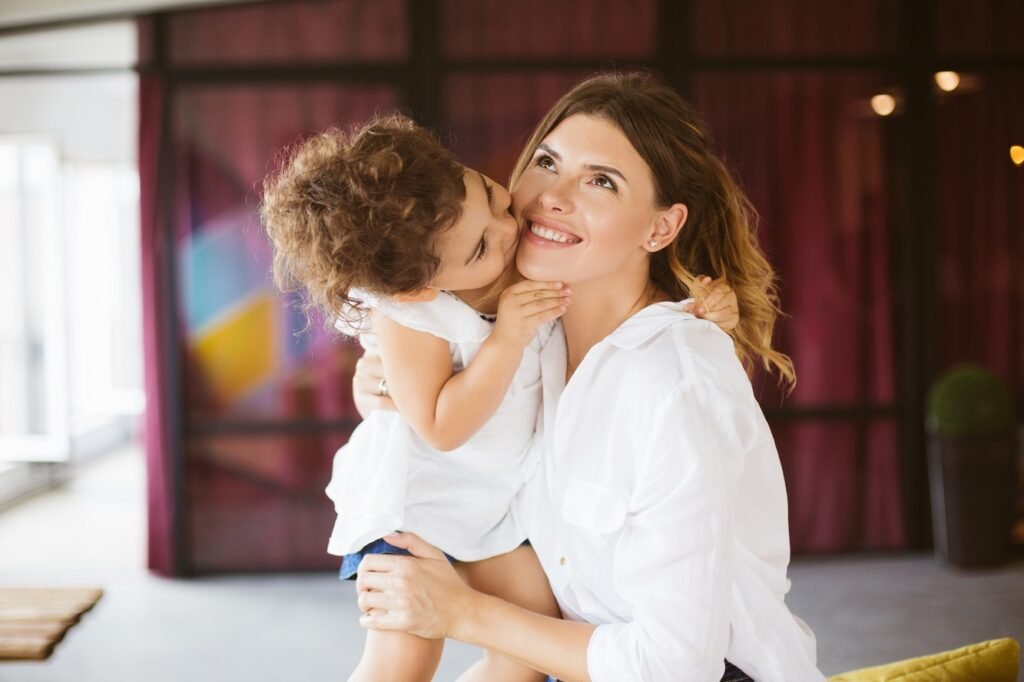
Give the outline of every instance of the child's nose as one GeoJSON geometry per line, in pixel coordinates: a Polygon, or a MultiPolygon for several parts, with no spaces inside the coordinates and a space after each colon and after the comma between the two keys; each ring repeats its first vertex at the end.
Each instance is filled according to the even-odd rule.
{"type": "Polygon", "coordinates": [[[502,187],[500,196],[499,205],[503,211],[509,211],[511,206],[512,200],[511,193],[502,187]]]}

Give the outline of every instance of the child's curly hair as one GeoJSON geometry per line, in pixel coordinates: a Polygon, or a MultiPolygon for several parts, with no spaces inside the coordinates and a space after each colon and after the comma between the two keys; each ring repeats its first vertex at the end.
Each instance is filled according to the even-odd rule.
{"type": "Polygon", "coordinates": [[[404,115],[397,114],[377,118],[350,133],[331,128],[304,141],[289,152],[281,170],[265,179],[261,211],[262,223],[273,245],[273,271],[275,282],[282,291],[305,290],[304,310],[320,309],[330,325],[364,303],[351,295],[354,287],[385,296],[414,291],[429,284],[441,263],[435,252],[436,237],[459,219],[466,193],[463,177],[465,169],[435,136],[404,115]]]}

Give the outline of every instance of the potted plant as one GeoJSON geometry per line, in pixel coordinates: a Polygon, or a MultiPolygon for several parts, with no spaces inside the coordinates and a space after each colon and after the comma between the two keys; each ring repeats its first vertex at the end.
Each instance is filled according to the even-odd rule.
{"type": "Polygon", "coordinates": [[[1012,395],[1006,385],[990,372],[978,365],[962,364],[951,367],[938,378],[929,393],[927,405],[928,462],[935,548],[939,556],[957,567],[993,566],[1006,558],[1011,540],[1015,486],[1015,416],[1012,395]]]}

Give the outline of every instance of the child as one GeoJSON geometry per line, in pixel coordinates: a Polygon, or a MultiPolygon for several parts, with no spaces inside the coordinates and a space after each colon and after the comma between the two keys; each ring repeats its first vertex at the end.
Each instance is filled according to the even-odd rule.
{"type": "MultiPolygon", "coordinates": [[[[444,550],[470,585],[549,616],[559,613],[543,573],[509,512],[513,495],[531,472],[530,443],[541,398],[539,349],[571,302],[571,289],[558,282],[515,281],[514,261],[519,232],[508,191],[478,172],[461,166],[430,133],[398,115],[373,121],[351,136],[332,130],[304,142],[279,175],[268,179],[261,211],[274,248],[274,275],[281,288],[304,288],[310,307],[317,306],[349,332],[361,332],[362,345],[379,352],[388,381],[379,387],[392,398],[399,412],[375,411],[357,428],[335,459],[334,475],[327,490],[339,514],[327,551],[343,556],[341,577],[351,578],[365,553],[406,553],[386,543],[386,535],[398,529],[412,531],[444,550]]],[[[440,658],[443,640],[425,640],[405,633],[372,631],[352,680],[430,680],[440,658]]],[[[462,680],[545,680],[545,676],[510,660],[488,654],[462,680]]]]}

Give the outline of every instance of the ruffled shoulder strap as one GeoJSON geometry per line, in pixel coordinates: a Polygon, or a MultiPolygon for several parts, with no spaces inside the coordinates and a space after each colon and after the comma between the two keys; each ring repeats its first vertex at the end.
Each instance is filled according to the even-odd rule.
{"type": "Polygon", "coordinates": [[[398,302],[389,297],[379,296],[361,290],[352,292],[352,297],[363,301],[363,305],[350,309],[336,325],[342,333],[357,334],[367,330],[369,309],[374,308],[404,327],[428,333],[451,342],[481,342],[492,332],[492,326],[473,309],[455,295],[445,291],[440,292],[434,300],[425,302],[398,302]]]}

